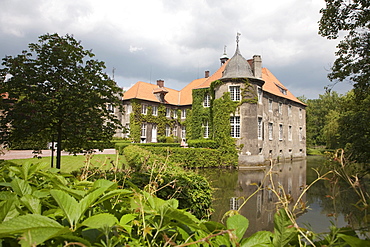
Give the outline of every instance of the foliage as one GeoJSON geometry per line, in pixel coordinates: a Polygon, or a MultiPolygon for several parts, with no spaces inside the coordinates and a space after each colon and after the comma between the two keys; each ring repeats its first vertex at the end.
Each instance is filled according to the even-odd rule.
{"type": "Polygon", "coordinates": [[[226,152],[220,149],[191,148],[165,147],[144,146],[142,147],[150,151],[155,154],[165,157],[171,162],[177,163],[186,168],[199,168],[222,167],[237,167],[238,161],[238,157],[231,152],[226,152]]]}
{"type": "Polygon", "coordinates": [[[370,7],[369,1],[365,0],[356,0],[352,1],[340,0],[325,0],[327,6],[320,11],[322,16],[319,23],[319,34],[329,39],[335,39],[344,33],[345,35],[338,45],[336,54],[337,58],[332,67],[332,71],[328,76],[330,80],[336,80],[343,81],[347,79],[354,83],[355,90],[359,92],[363,92],[367,93],[369,89],[370,75],[370,23],[369,19],[370,7]]]}
{"type": "MultiPolygon", "coordinates": [[[[152,193],[163,199],[176,198],[180,204],[179,208],[187,210],[199,218],[209,217],[211,211],[212,193],[210,185],[205,178],[190,171],[186,171],[179,165],[175,163],[176,161],[166,156],[159,156],[138,146],[131,145],[125,148],[124,151],[128,166],[132,173],[126,180],[131,182],[143,190],[144,187],[152,193]]],[[[152,150],[159,149],[146,147],[146,149],[152,150]]]]}
{"type": "Polygon", "coordinates": [[[79,152],[81,150],[96,148],[96,141],[106,142],[110,140],[120,124],[115,115],[110,112],[106,105],[120,106],[118,95],[121,90],[102,70],[106,68],[103,62],[92,59],[94,55],[90,50],[84,50],[81,44],[70,35],[62,36],[55,34],[47,34],[39,37],[39,42],[29,44],[29,51],[25,50],[22,54],[15,57],[8,56],[3,59],[4,68],[0,70],[0,83],[1,93],[7,93],[9,98],[3,98],[1,103],[4,110],[0,120],[2,133],[0,137],[2,142],[6,141],[12,143],[31,141],[36,149],[53,140],[58,141],[57,166],[60,167],[60,154],[62,149],[79,152]]]}
{"type": "Polygon", "coordinates": [[[180,144],[178,143],[165,143],[167,142],[161,143],[134,143],[124,142],[126,143],[120,142],[122,143],[116,143],[115,145],[115,149],[121,154],[123,154],[123,149],[130,145],[134,145],[144,147],[152,146],[155,147],[180,147],[180,144]]]}
{"type": "Polygon", "coordinates": [[[188,139],[199,139],[203,137],[204,135],[204,130],[202,126],[204,126],[208,121],[208,126],[210,126],[210,131],[208,132],[212,133],[212,122],[213,122],[211,118],[212,100],[210,101],[211,107],[204,107],[203,104],[204,100],[206,96],[211,97],[210,89],[208,88],[204,88],[200,89],[196,89],[192,91],[193,102],[192,103],[192,116],[190,124],[192,126],[189,128],[190,132],[188,131],[190,138],[188,139]]]}
{"type": "Polygon", "coordinates": [[[198,139],[194,140],[190,140],[188,141],[188,145],[189,147],[200,148],[206,148],[217,149],[219,147],[215,141],[214,140],[204,139],[198,139]]]}

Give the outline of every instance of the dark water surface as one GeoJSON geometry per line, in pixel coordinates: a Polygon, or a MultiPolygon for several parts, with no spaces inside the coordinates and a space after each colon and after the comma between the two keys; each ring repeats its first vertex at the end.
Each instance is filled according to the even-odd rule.
{"type": "MultiPolygon", "coordinates": [[[[207,177],[215,189],[214,196],[213,207],[215,211],[211,219],[212,220],[221,222],[225,213],[232,209],[236,209],[241,206],[250,195],[255,192],[258,186],[262,188],[249,199],[240,210],[241,214],[247,217],[250,223],[247,233],[248,235],[261,230],[273,231],[273,218],[278,200],[272,189],[279,194],[289,194],[294,201],[298,199],[307,183],[308,185],[317,178],[317,173],[312,169],[318,169],[323,175],[325,167],[323,166],[324,160],[322,157],[314,156],[309,156],[307,159],[283,163],[274,165],[271,176],[266,177],[266,173],[271,167],[256,167],[242,168],[238,170],[220,169],[209,169],[199,170],[199,173],[207,177]]],[[[301,198],[308,209],[299,214],[297,222],[300,227],[305,227],[310,229],[317,233],[328,232],[331,224],[341,227],[345,226],[349,223],[356,226],[352,219],[362,217],[353,212],[358,211],[353,205],[358,201],[358,197],[345,183],[338,185],[333,190],[333,184],[325,180],[320,180],[311,187],[301,198]],[[332,194],[336,194],[333,200],[332,194]]]]}

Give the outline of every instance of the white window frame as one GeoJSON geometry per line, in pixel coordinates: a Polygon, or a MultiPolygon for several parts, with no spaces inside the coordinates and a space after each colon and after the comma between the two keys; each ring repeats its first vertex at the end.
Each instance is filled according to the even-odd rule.
{"type": "Polygon", "coordinates": [[[274,123],[270,122],[268,124],[268,134],[269,140],[273,140],[273,124],[274,123]]]}
{"type": "Polygon", "coordinates": [[[205,138],[209,138],[209,124],[207,120],[206,122],[203,126],[204,130],[203,137],[205,138]]]}
{"type": "Polygon", "coordinates": [[[262,104],[263,93],[262,88],[258,86],[257,88],[258,102],[260,104],[262,104]]]}
{"type": "Polygon", "coordinates": [[[258,127],[257,131],[258,129],[257,133],[258,139],[261,140],[263,139],[263,121],[262,117],[258,117],[257,120],[257,127],[258,127]]]}
{"type": "Polygon", "coordinates": [[[273,101],[270,97],[268,100],[268,108],[269,112],[272,112],[273,110],[273,101]]]}
{"type": "Polygon", "coordinates": [[[166,125],[165,133],[166,137],[169,137],[171,134],[171,129],[169,125],[166,125]]]}
{"type": "Polygon", "coordinates": [[[146,123],[142,123],[141,128],[141,137],[144,138],[145,137],[146,139],[146,133],[147,127],[146,123]]]}
{"type": "Polygon", "coordinates": [[[142,104],[141,107],[141,112],[143,115],[147,115],[147,107],[149,107],[145,104],[142,104]]]}
{"type": "Polygon", "coordinates": [[[186,109],[182,109],[181,113],[181,117],[182,119],[186,119],[186,109]]]}
{"type": "Polygon", "coordinates": [[[283,124],[279,124],[279,140],[282,141],[283,139],[284,132],[283,129],[283,124]]]}
{"type": "Polygon", "coordinates": [[[279,114],[282,114],[282,110],[283,112],[282,107],[283,106],[282,102],[279,102],[278,105],[278,110],[279,114]]]}
{"type": "Polygon", "coordinates": [[[182,139],[186,139],[186,126],[182,126],[181,133],[181,137],[182,139]]]}
{"type": "Polygon", "coordinates": [[[210,95],[208,94],[206,94],[204,98],[203,105],[203,107],[207,108],[210,107],[210,95]]]}
{"type": "Polygon", "coordinates": [[[232,138],[240,138],[240,131],[241,127],[240,122],[240,116],[231,116],[230,118],[230,122],[231,132],[230,134],[232,138]]]}
{"type": "Polygon", "coordinates": [[[131,114],[132,110],[132,106],[133,105],[129,104],[128,103],[126,113],[129,114],[131,114]]]}
{"type": "Polygon", "coordinates": [[[157,116],[158,114],[158,107],[156,106],[152,106],[152,114],[153,116],[157,116]]]}
{"type": "Polygon", "coordinates": [[[171,117],[171,109],[167,107],[166,110],[166,117],[171,117]]]}
{"type": "Polygon", "coordinates": [[[241,97],[240,92],[240,86],[229,86],[230,97],[232,101],[240,101],[241,97]]]}
{"type": "Polygon", "coordinates": [[[177,109],[174,109],[173,112],[173,118],[176,119],[177,117],[177,109]]]}
{"type": "Polygon", "coordinates": [[[114,108],[113,104],[109,103],[107,105],[107,109],[110,113],[114,113],[114,108]]]}

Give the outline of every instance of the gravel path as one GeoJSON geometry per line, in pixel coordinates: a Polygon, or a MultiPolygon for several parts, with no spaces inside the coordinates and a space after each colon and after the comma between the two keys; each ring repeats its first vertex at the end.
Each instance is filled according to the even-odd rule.
{"type": "MultiPolygon", "coordinates": [[[[5,155],[0,155],[0,159],[5,160],[18,159],[22,159],[33,158],[34,156],[35,155],[42,157],[47,157],[51,156],[51,150],[44,150],[40,151],[43,153],[39,154],[34,154],[33,151],[34,150],[10,150],[5,152],[5,155]]],[[[114,149],[105,149],[103,152],[96,150],[95,154],[116,154],[116,150],[114,149]]],[[[68,152],[62,152],[62,155],[72,155],[68,152]]],[[[78,154],[76,155],[82,155],[82,153],[78,154]]],[[[56,152],[54,152],[54,155],[56,155],[56,152]]]]}

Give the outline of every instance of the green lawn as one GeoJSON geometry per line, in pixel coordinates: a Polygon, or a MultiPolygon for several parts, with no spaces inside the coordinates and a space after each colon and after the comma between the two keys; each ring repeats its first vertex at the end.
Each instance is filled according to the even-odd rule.
{"type": "MultiPolygon", "coordinates": [[[[92,156],[91,165],[98,167],[102,167],[104,169],[109,167],[113,164],[118,164],[118,167],[121,168],[125,161],[123,155],[110,154],[96,154],[92,156]]],[[[72,171],[76,170],[85,165],[87,161],[87,157],[83,155],[78,155],[76,156],[70,155],[66,156],[62,156],[61,161],[61,171],[66,173],[70,173],[72,171]]],[[[45,168],[50,167],[51,161],[51,157],[44,157],[40,159],[34,158],[25,159],[21,159],[7,160],[11,162],[18,164],[22,164],[27,162],[34,163],[41,163],[45,164],[45,168]]],[[[54,156],[54,168],[56,162],[54,156]]]]}

